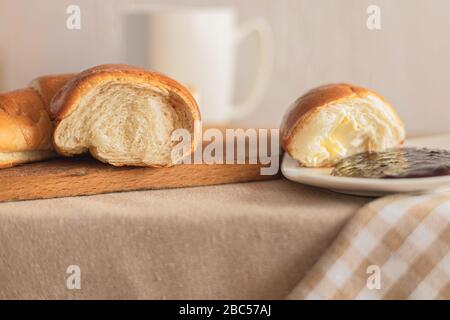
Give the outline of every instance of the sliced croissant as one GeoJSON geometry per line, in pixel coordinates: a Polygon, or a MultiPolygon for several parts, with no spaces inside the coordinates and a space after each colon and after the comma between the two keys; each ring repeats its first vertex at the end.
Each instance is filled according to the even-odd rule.
{"type": "Polygon", "coordinates": [[[383,97],[371,90],[348,84],[334,84],[318,87],[308,92],[295,101],[286,113],[281,126],[281,144],[291,157],[299,161],[305,167],[331,167],[343,158],[358,153],[368,151],[380,151],[401,145],[405,137],[405,131],[404,126],[396,112],[383,97]]]}
{"type": "Polygon", "coordinates": [[[133,66],[112,64],[95,67],[84,71],[68,82],[51,103],[50,110],[55,121],[54,144],[59,153],[68,156],[89,152],[99,160],[118,166],[126,165],[147,166],[171,166],[176,159],[172,159],[172,149],[177,142],[172,140],[171,133],[177,129],[184,129],[192,135],[191,149],[186,151],[181,157],[192,152],[197,142],[194,133],[194,122],[200,119],[200,113],[195,100],[187,89],[175,81],[161,74],[148,71],[133,66]]]}

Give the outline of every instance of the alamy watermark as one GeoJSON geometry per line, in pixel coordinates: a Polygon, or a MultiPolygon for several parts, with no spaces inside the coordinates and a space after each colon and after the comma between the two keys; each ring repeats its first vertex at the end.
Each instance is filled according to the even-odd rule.
{"type": "Polygon", "coordinates": [[[366,25],[369,30],[381,30],[381,8],[377,5],[369,5],[366,10],[366,12],[368,15],[366,22],[366,25]]]}
{"type": "Polygon", "coordinates": [[[72,290],[80,290],[81,288],[81,268],[77,265],[71,265],[66,269],[66,273],[70,275],[66,278],[66,285],[67,289],[72,290]]]}
{"type": "Polygon", "coordinates": [[[220,130],[216,128],[209,128],[204,131],[203,130],[201,121],[195,121],[194,126],[193,135],[189,130],[182,128],[174,130],[171,135],[171,140],[177,144],[170,150],[173,164],[262,164],[260,171],[261,175],[274,175],[278,173],[279,167],[280,146],[279,145],[279,129],[258,129],[254,128],[244,129],[241,128],[220,130]],[[181,158],[180,155],[187,154],[191,149],[193,140],[200,141],[193,155],[181,158]],[[206,146],[203,142],[207,142],[206,146]]]}
{"type": "Polygon", "coordinates": [[[66,20],[66,25],[67,29],[72,30],[80,30],[81,28],[81,10],[79,6],[77,5],[70,5],[66,8],[66,12],[69,16],[66,20]]]}
{"type": "Polygon", "coordinates": [[[369,275],[366,282],[366,285],[369,290],[380,290],[381,288],[381,270],[379,266],[375,265],[371,265],[367,267],[366,272],[369,275]]]}

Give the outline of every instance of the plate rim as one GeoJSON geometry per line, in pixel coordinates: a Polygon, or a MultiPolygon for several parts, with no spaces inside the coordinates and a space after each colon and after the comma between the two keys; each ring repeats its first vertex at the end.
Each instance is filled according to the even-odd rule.
{"type": "MultiPolygon", "coordinates": [[[[322,170],[320,171],[332,170],[332,168],[312,168],[300,167],[297,161],[292,158],[287,152],[284,152],[281,167],[281,171],[284,177],[292,181],[303,184],[332,190],[349,191],[366,191],[386,193],[391,193],[395,192],[399,193],[404,192],[422,191],[436,189],[436,190],[445,186],[450,186],[450,175],[444,176],[417,178],[405,178],[387,179],[371,178],[349,177],[332,176],[324,173],[313,173],[313,170],[322,170]],[[295,171],[302,170],[300,174],[295,171]]],[[[416,147],[420,140],[430,138],[430,136],[420,137],[410,140],[416,147]]],[[[435,137],[450,136],[448,133],[444,135],[436,135],[435,137]]]]}

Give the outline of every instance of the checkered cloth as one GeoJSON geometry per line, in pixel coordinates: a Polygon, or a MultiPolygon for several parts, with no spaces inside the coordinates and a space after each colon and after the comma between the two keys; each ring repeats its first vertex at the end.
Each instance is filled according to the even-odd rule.
{"type": "Polygon", "coordinates": [[[429,194],[413,196],[397,195],[378,199],[359,210],[345,227],[331,246],[288,298],[293,299],[450,299],[450,194],[429,194]]]}

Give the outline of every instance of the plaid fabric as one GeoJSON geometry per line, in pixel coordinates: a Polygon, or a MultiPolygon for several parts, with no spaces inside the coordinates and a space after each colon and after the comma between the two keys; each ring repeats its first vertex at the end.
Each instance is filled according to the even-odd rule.
{"type": "Polygon", "coordinates": [[[359,210],[342,231],[336,240],[291,294],[288,298],[295,299],[450,299],[450,194],[430,194],[428,195],[412,196],[396,195],[378,199],[359,210]]]}

